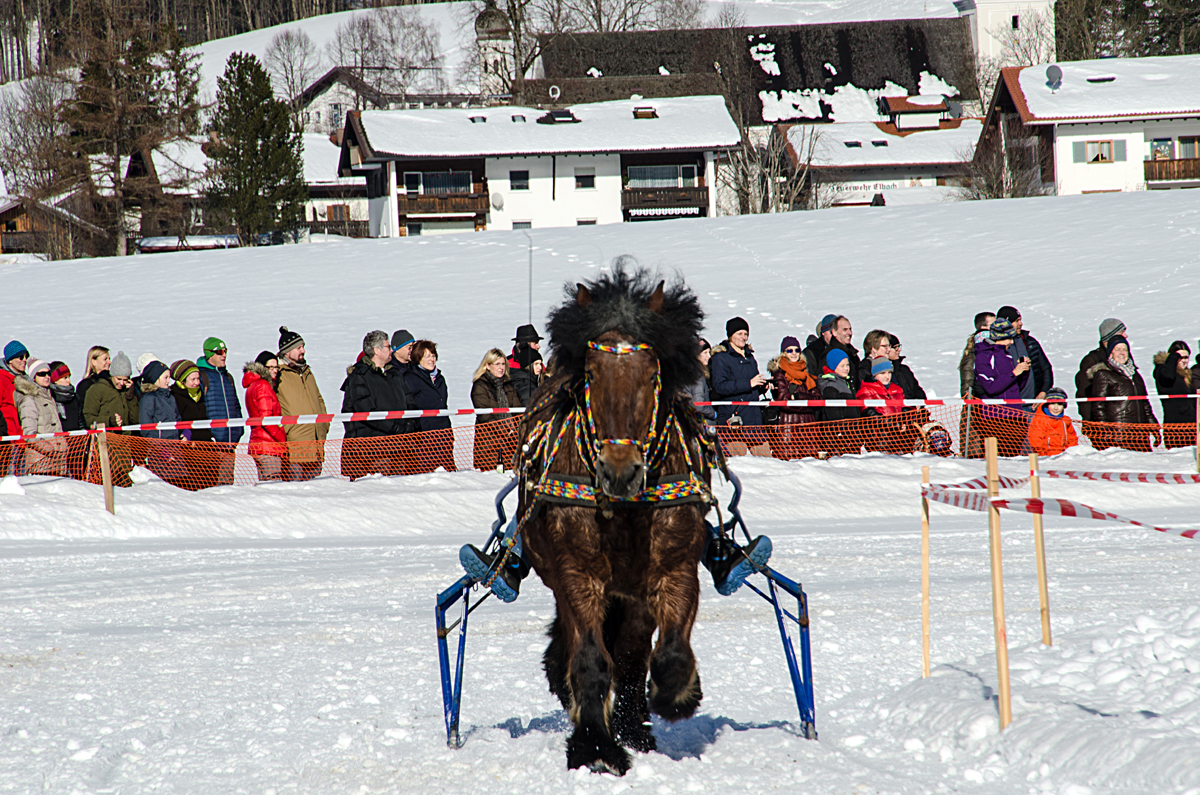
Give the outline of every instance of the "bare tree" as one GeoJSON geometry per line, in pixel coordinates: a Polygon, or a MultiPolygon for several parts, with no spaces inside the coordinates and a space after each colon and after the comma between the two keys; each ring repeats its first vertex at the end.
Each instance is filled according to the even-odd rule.
{"type": "MultiPolygon", "coordinates": [[[[445,83],[442,68],[439,31],[435,23],[424,20],[416,8],[386,7],[355,16],[339,27],[326,49],[326,56],[333,65],[345,67],[375,93],[383,95],[401,95],[416,90],[441,91],[445,83]]],[[[360,95],[358,99],[359,110],[365,107],[367,98],[360,95]]]]}
{"type": "Polygon", "coordinates": [[[264,54],[264,65],[272,78],[277,94],[289,104],[294,122],[303,129],[303,121],[298,102],[300,95],[323,72],[323,63],[320,52],[310,37],[303,31],[290,28],[279,33],[273,38],[264,54]]]}
{"type": "Polygon", "coordinates": [[[10,90],[0,108],[0,164],[8,180],[9,191],[14,194],[39,199],[50,197],[62,192],[77,181],[70,159],[62,156],[60,144],[69,131],[57,112],[71,96],[71,85],[65,80],[53,75],[37,74],[22,82],[19,89],[10,90]]]}
{"type": "Polygon", "coordinates": [[[655,4],[653,27],[662,30],[696,29],[702,26],[706,4],[701,0],[658,0],[655,4]]]}
{"type": "Polygon", "coordinates": [[[967,164],[962,187],[957,189],[955,198],[961,200],[976,200],[1029,197],[1046,195],[1052,188],[1043,182],[1043,175],[1049,172],[1051,154],[1039,137],[1026,134],[1018,116],[1014,114],[1002,114],[997,125],[987,128],[977,149],[959,152],[957,156],[967,164]]]}

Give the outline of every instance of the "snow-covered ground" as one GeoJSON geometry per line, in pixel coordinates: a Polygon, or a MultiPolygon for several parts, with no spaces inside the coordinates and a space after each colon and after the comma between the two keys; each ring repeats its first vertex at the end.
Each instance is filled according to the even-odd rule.
{"type": "MultiPolygon", "coordinates": [[[[538,665],[553,601],[534,577],[512,607],[489,603],[472,618],[463,713],[466,747],[445,749],[432,618],[433,596],[457,578],[456,547],[485,538],[501,474],[475,472],[180,491],[153,479],[118,492],[116,517],[105,513],[97,486],[36,477],[0,484],[0,734],[0,792],[653,792],[790,790],[819,793],[1200,793],[1200,543],[1115,524],[1046,517],[1054,647],[1041,646],[1030,517],[1005,513],[1002,529],[1015,722],[998,732],[985,517],[935,505],[932,511],[932,678],[920,679],[919,471],[928,463],[938,483],[981,475],[982,462],[871,454],[820,462],[736,459],[749,526],[775,539],[773,566],[803,582],[810,596],[819,742],[803,741],[772,615],[750,592],[724,599],[706,584],[694,640],[706,697],[695,719],[655,728],[661,753],[644,755],[625,779],[564,770],[567,719],[547,690],[538,665]]],[[[876,325],[896,332],[925,387],[953,395],[958,356],[976,310],[1018,305],[1066,383],[1107,315],[1126,321],[1139,363],[1177,337],[1195,340],[1200,213],[1189,191],[843,211],[534,231],[533,318],[539,325],[566,281],[590,276],[620,253],[686,277],[704,300],[714,342],[728,315],[743,314],[763,355],[786,333],[805,335],[826,311],[845,312],[855,323],[855,341],[876,325]]],[[[485,349],[505,342],[528,316],[528,243],[521,233],[494,232],[437,238],[343,241],[255,250],[185,253],[66,263],[0,263],[8,304],[3,335],[78,367],[91,343],[172,358],[198,355],[202,339],[213,333],[228,341],[236,364],[275,344],[280,323],[301,331],[330,407],[341,404],[336,387],[367,329],[404,327],[440,341],[453,406],[467,405],[468,376],[485,349]]],[[[1045,481],[1042,492],[1159,525],[1196,526],[1200,488],[1045,481]]],[[[1194,451],[1146,453],[1078,450],[1055,462],[1057,469],[1192,472],[1194,451]]],[[[1022,476],[1023,462],[1010,461],[1001,473],[1022,476]]]]}

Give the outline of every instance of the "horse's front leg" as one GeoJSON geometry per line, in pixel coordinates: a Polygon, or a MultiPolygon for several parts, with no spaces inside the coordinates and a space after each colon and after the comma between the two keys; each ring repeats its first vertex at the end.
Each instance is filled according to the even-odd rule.
{"type": "Polygon", "coordinates": [[[648,602],[660,633],[650,661],[649,701],[651,710],[669,721],[692,717],[703,696],[690,636],[698,610],[699,595],[698,562],[702,553],[705,536],[699,512],[692,506],[656,510],[651,537],[650,576],[648,582],[648,602]]]}
{"type": "MultiPolygon", "coordinates": [[[[608,605],[606,587],[610,577],[608,562],[601,553],[595,531],[589,534],[585,531],[572,534],[571,543],[559,545],[555,553],[556,562],[555,591],[558,612],[555,629],[562,634],[552,641],[551,648],[558,642],[566,658],[566,673],[570,694],[569,713],[576,727],[567,744],[568,768],[587,767],[595,771],[612,772],[622,776],[631,765],[629,754],[614,741],[610,721],[613,705],[614,663],[605,643],[604,626],[608,605]]],[[[594,531],[594,520],[587,519],[579,524],[590,522],[594,531]]]]}

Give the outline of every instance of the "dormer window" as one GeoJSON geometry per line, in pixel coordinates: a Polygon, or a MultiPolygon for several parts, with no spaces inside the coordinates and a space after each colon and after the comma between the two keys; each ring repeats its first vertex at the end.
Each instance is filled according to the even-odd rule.
{"type": "Polygon", "coordinates": [[[512,123],[526,123],[526,116],[519,114],[515,114],[511,116],[512,123]]]}
{"type": "Polygon", "coordinates": [[[486,116],[471,116],[469,118],[471,123],[475,124],[476,123],[486,123],[487,119],[486,116]]]}

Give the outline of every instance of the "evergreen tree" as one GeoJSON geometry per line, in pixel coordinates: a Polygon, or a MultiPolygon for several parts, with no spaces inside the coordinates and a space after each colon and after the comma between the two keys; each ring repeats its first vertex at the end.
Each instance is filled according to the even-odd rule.
{"type": "Polygon", "coordinates": [[[207,198],[212,211],[233,221],[242,245],[251,244],[260,232],[294,227],[302,218],[307,191],[303,178],[301,131],[293,122],[287,103],[275,99],[269,75],[254,55],[236,52],[230,56],[223,76],[218,78],[217,103],[211,127],[216,139],[208,151],[209,190],[207,198]]]}
{"type": "Polygon", "coordinates": [[[149,23],[147,0],[82,0],[78,3],[79,28],[71,47],[83,56],[80,71],[58,113],[60,122],[70,133],[62,141],[58,159],[84,171],[74,177],[93,188],[94,221],[110,233],[117,256],[126,254],[126,238],[133,229],[134,210],[153,201],[162,191],[149,175],[130,176],[130,157],[146,153],[197,132],[199,106],[196,100],[198,79],[194,56],[184,55],[182,41],[166,26],[149,23]]]}

